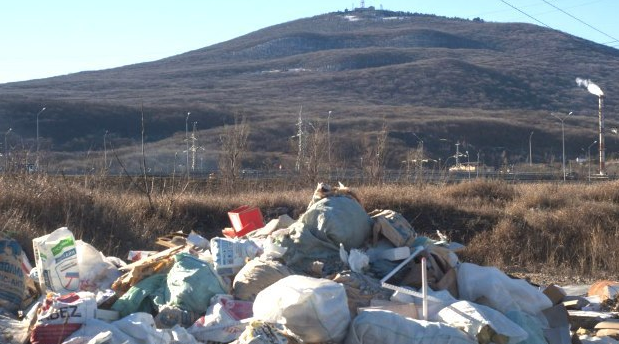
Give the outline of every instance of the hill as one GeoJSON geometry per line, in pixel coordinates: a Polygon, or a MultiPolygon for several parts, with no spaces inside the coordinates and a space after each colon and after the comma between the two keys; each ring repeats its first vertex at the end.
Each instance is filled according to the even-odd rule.
{"type": "MultiPolygon", "coordinates": [[[[383,126],[387,125],[389,154],[386,163],[393,168],[400,167],[408,152],[417,149],[423,141],[424,155],[444,161],[455,152],[455,143],[462,143],[461,150],[479,153],[487,165],[523,162],[528,158],[530,132],[534,132],[533,161],[549,163],[561,158],[561,124],[550,112],[573,113],[565,122],[566,158],[579,157],[597,137],[598,98],[576,85],[575,77],[590,78],[605,91],[606,127],[619,126],[614,115],[619,108],[615,95],[619,90],[619,51],[562,32],[529,24],[488,22],[400,12],[364,9],[320,15],[272,26],[226,42],[152,62],[23,82],[0,84],[0,130],[6,133],[4,151],[16,154],[19,149],[26,158],[36,150],[36,114],[45,105],[46,111],[40,118],[40,145],[47,165],[59,169],[74,166],[85,169],[101,159],[104,141],[129,168],[137,168],[143,112],[148,155],[154,170],[169,171],[184,154],[186,129],[196,127],[201,169],[215,169],[219,138],[224,125],[233,123],[235,116],[246,116],[251,124],[250,145],[251,155],[244,165],[259,168],[282,164],[291,169],[297,152],[291,138],[295,133],[299,110],[318,127],[324,127],[328,118],[334,153],[342,167],[355,167],[383,126]]],[[[612,158],[619,145],[616,138],[607,136],[607,156],[612,158]]]]}

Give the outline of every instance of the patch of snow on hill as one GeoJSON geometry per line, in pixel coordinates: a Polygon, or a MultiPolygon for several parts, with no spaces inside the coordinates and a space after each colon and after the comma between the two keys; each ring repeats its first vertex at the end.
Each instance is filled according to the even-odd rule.
{"type": "Polygon", "coordinates": [[[356,21],[360,20],[360,18],[356,16],[351,15],[347,15],[345,16],[344,17],[344,18],[350,21],[356,21]]]}

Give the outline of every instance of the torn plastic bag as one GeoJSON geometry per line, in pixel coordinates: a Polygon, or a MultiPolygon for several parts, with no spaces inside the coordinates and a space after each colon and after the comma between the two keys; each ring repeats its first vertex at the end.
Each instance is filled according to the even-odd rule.
{"type": "Polygon", "coordinates": [[[350,314],[347,303],[347,297],[343,286],[330,280],[313,278],[300,275],[292,275],[282,279],[263,290],[257,296],[253,306],[254,318],[266,322],[283,324],[296,336],[302,341],[313,343],[331,341],[339,342],[345,337],[350,321],[350,314]]]}
{"type": "Polygon", "coordinates": [[[41,286],[43,290],[46,288],[54,292],[61,294],[67,294],[78,290],[80,282],[79,269],[76,243],[72,232],[66,227],[61,227],[50,234],[37,238],[33,239],[33,247],[41,286]]]}
{"type": "Polygon", "coordinates": [[[471,337],[476,339],[481,344],[497,343],[514,344],[521,342],[528,338],[528,334],[519,326],[510,320],[503,314],[489,307],[473,303],[469,301],[460,301],[443,308],[438,314],[438,318],[443,322],[464,331],[471,337]]]}
{"type": "Polygon", "coordinates": [[[339,252],[340,258],[342,262],[348,265],[353,272],[362,273],[368,269],[370,260],[368,255],[364,252],[360,250],[356,249],[351,249],[349,254],[341,243],[340,244],[339,252]]]}
{"type": "Polygon", "coordinates": [[[7,344],[22,344],[27,342],[29,337],[29,324],[22,321],[16,319],[11,316],[0,314],[0,343],[7,344]]]}
{"type": "Polygon", "coordinates": [[[206,314],[197,320],[187,331],[197,339],[202,342],[220,342],[227,343],[235,340],[239,338],[253,314],[252,308],[253,302],[235,300],[231,295],[215,295],[211,300],[211,304],[206,314]]]}
{"type": "Polygon", "coordinates": [[[542,310],[552,307],[552,303],[547,296],[524,280],[518,279],[512,279],[495,267],[484,267],[470,263],[461,263],[458,269],[457,278],[458,288],[460,299],[479,303],[495,309],[505,314],[511,311],[520,310],[531,315],[538,316],[542,310]]]}
{"type": "Polygon", "coordinates": [[[194,337],[189,334],[183,327],[176,326],[171,329],[157,329],[152,316],[146,313],[138,312],[117,321],[111,323],[107,323],[96,319],[92,319],[86,322],[83,327],[66,339],[65,344],[90,344],[94,343],[117,344],[198,344],[194,337]]]}
{"type": "Polygon", "coordinates": [[[113,264],[107,261],[105,256],[99,251],[91,245],[80,240],[76,240],[77,255],[77,259],[79,267],[80,285],[79,289],[81,290],[95,292],[98,290],[102,290],[109,289],[113,283],[121,274],[117,267],[113,264]]]}
{"type": "Polygon", "coordinates": [[[23,344],[29,341],[31,324],[36,320],[36,313],[41,303],[37,302],[28,309],[24,318],[20,320],[17,319],[11,315],[6,314],[2,314],[2,309],[0,309],[0,343],[5,344],[23,344]]]}
{"type": "Polygon", "coordinates": [[[315,261],[330,262],[334,260],[339,261],[339,248],[340,242],[348,250],[362,247],[369,237],[371,232],[371,220],[365,211],[357,201],[351,198],[343,196],[335,196],[321,199],[310,206],[306,212],[294,223],[288,228],[289,233],[282,242],[282,246],[289,248],[283,258],[289,266],[295,266],[302,270],[309,270],[310,265],[315,261]]]}
{"type": "Polygon", "coordinates": [[[393,312],[378,310],[365,310],[358,315],[352,322],[344,344],[374,344],[378,343],[385,344],[476,344],[478,342],[470,338],[464,333],[455,328],[439,322],[431,322],[403,317],[393,312]]]}

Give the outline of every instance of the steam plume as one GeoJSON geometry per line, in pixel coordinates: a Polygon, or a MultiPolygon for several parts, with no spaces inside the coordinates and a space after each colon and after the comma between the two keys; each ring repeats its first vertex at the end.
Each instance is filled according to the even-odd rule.
{"type": "Polygon", "coordinates": [[[588,91],[593,94],[599,97],[604,96],[604,94],[600,87],[593,83],[589,80],[588,79],[576,78],[576,83],[580,86],[587,88],[588,91]]]}

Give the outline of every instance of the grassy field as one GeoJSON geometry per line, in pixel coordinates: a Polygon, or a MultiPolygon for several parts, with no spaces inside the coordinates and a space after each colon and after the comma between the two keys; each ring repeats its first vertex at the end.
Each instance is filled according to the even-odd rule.
{"type": "MultiPolygon", "coordinates": [[[[467,245],[467,249],[459,254],[461,260],[499,267],[511,271],[560,274],[570,277],[582,276],[612,278],[619,275],[618,251],[619,241],[619,182],[603,182],[588,184],[541,183],[533,184],[511,184],[499,181],[474,180],[466,183],[446,185],[430,185],[424,184],[368,186],[353,187],[368,212],[375,209],[391,209],[402,213],[419,234],[438,239],[437,230],[447,234],[450,239],[467,245]]],[[[238,187],[243,190],[231,194],[222,192],[213,181],[177,179],[134,179],[97,176],[68,177],[41,175],[0,175],[0,235],[15,237],[32,256],[32,239],[66,225],[78,238],[90,243],[107,255],[125,257],[129,249],[162,249],[153,245],[157,237],[176,231],[195,231],[209,238],[221,234],[222,228],[230,226],[227,211],[244,204],[260,207],[266,221],[285,213],[296,219],[305,209],[313,193],[313,188],[300,188],[301,182],[281,181],[267,185],[255,181],[238,187]]]]}

